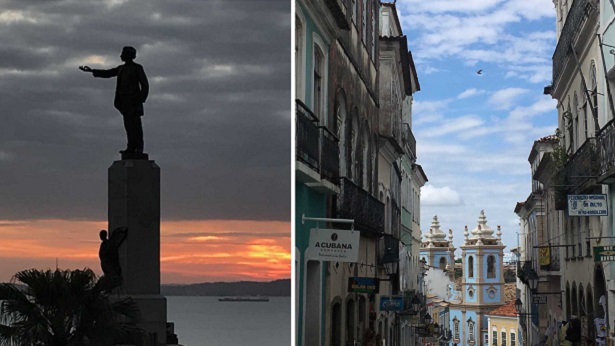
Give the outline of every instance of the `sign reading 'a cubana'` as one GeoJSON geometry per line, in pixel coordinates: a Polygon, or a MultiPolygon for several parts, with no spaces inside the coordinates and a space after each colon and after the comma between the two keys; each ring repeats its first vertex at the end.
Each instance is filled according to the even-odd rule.
{"type": "Polygon", "coordinates": [[[360,277],[350,277],[349,280],[348,291],[356,293],[369,293],[367,294],[375,293],[379,293],[379,285],[380,281],[378,278],[360,277]]]}
{"type": "Polygon", "coordinates": [[[325,261],[350,262],[358,262],[360,236],[360,231],[332,229],[311,229],[309,247],[307,251],[307,255],[309,259],[325,261]]]}
{"type": "Polygon", "coordinates": [[[606,194],[592,194],[590,195],[568,195],[568,216],[608,216],[608,206],[606,194]]]}

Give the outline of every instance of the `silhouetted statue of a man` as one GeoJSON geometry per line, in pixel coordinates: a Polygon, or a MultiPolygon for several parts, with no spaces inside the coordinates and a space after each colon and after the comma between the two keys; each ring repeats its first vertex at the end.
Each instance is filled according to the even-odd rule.
{"type": "Polygon", "coordinates": [[[99,251],[99,256],[105,280],[109,288],[113,288],[121,285],[122,279],[122,273],[119,258],[119,248],[121,244],[125,239],[127,235],[127,228],[123,227],[115,229],[109,238],[106,230],[101,230],[99,234],[100,235],[101,243],[99,251]]]}
{"type": "Polygon", "coordinates": [[[133,61],[136,57],[136,49],[129,46],[123,47],[120,57],[124,64],[114,68],[106,70],[91,69],[89,66],[78,66],[81,71],[93,73],[94,77],[106,78],[117,77],[117,80],[114,103],[115,108],[122,114],[127,135],[127,148],[119,153],[142,153],[144,148],[143,135],[141,116],[144,116],[143,104],[146,100],[149,92],[149,85],[146,75],[142,66],[133,61]]]}

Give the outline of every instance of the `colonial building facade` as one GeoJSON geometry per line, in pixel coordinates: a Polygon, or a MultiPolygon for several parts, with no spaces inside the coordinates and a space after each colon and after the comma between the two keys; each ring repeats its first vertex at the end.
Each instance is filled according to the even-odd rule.
{"type": "Polygon", "coordinates": [[[296,345],[375,345],[378,341],[391,345],[401,345],[401,335],[411,333],[408,325],[400,323],[399,310],[382,301],[397,300],[418,288],[418,254],[413,251],[413,240],[420,237],[418,210],[420,206],[420,189],[428,179],[416,159],[416,142],[411,130],[412,94],[420,89],[413,61],[400,25],[395,5],[374,0],[297,0],[295,8],[295,49],[296,137],[295,194],[296,341],[296,345]],[[357,260],[326,260],[314,257],[310,247],[311,235],[325,229],[335,229],[337,233],[352,232],[359,234],[357,260]],[[350,283],[357,280],[372,283],[369,289],[354,289],[350,283]]]}

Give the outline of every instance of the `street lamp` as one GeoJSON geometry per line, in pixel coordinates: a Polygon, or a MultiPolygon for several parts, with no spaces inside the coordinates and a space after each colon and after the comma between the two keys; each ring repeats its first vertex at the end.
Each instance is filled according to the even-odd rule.
{"type": "Polygon", "coordinates": [[[423,318],[423,322],[425,325],[429,325],[430,324],[432,319],[429,313],[426,313],[423,318]]]}
{"type": "Polygon", "coordinates": [[[436,322],[434,325],[434,334],[439,335],[440,333],[440,327],[438,323],[436,322]]]}
{"type": "Polygon", "coordinates": [[[528,274],[528,280],[530,285],[530,289],[532,292],[536,292],[537,290],[539,279],[539,278],[537,274],[533,268],[532,268],[528,274]]]}
{"type": "Polygon", "coordinates": [[[518,313],[520,313],[522,310],[523,305],[521,300],[519,299],[521,298],[517,298],[515,302],[515,306],[518,313]]]}

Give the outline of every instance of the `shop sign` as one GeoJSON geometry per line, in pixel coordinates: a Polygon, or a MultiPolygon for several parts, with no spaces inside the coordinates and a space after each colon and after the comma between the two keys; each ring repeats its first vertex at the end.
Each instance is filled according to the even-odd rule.
{"type": "Polygon", "coordinates": [[[535,304],[546,304],[547,302],[547,295],[535,294],[533,295],[532,296],[532,303],[535,304]]]}
{"type": "Polygon", "coordinates": [[[403,298],[403,296],[381,296],[380,299],[380,310],[383,311],[403,311],[404,307],[403,298]]]}
{"type": "Polygon", "coordinates": [[[608,206],[606,194],[592,194],[590,195],[568,195],[568,216],[608,216],[608,206]]]}
{"type": "Polygon", "coordinates": [[[597,246],[593,248],[594,250],[594,261],[596,262],[607,261],[615,261],[615,246],[597,246]]]}
{"type": "Polygon", "coordinates": [[[375,293],[379,293],[380,280],[378,278],[360,277],[350,277],[348,285],[348,292],[361,293],[369,293],[367,294],[375,293]]]}
{"type": "Polygon", "coordinates": [[[428,327],[426,326],[418,326],[416,327],[415,328],[416,334],[420,336],[428,336],[430,335],[430,331],[428,327]]]}
{"type": "Polygon", "coordinates": [[[350,262],[354,263],[358,262],[360,235],[360,231],[333,229],[311,229],[309,246],[306,252],[308,258],[314,260],[338,262],[350,262]]]}

